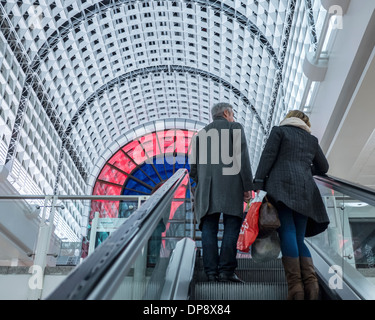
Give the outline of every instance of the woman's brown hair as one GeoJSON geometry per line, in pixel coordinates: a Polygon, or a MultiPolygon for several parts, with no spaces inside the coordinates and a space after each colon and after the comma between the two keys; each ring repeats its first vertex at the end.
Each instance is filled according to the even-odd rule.
{"type": "Polygon", "coordinates": [[[285,118],[285,119],[289,118],[294,117],[298,118],[302,120],[306,123],[308,127],[311,127],[310,120],[309,122],[309,118],[306,114],[299,110],[291,110],[293,111],[289,111],[285,118]]]}

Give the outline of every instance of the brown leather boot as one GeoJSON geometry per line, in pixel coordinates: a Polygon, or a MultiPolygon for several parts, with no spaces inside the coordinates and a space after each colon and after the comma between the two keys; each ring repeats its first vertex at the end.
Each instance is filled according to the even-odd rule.
{"type": "Polygon", "coordinates": [[[302,281],[301,276],[300,263],[299,258],[287,257],[282,257],[282,261],[288,286],[288,293],[287,300],[304,300],[304,290],[302,281]]]}
{"type": "Polygon", "coordinates": [[[308,300],[318,300],[319,296],[319,286],[318,281],[314,267],[313,263],[312,258],[308,257],[300,257],[301,272],[302,280],[304,287],[305,299],[308,300]]]}

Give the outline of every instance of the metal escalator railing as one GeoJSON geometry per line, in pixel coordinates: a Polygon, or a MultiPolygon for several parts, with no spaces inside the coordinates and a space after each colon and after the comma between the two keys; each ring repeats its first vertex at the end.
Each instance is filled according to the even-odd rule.
{"type": "Polygon", "coordinates": [[[326,231],[314,237],[306,238],[306,242],[310,249],[321,283],[330,299],[357,300],[375,300],[375,191],[344,180],[329,176],[315,176],[315,180],[319,188],[330,219],[330,223],[326,231]]]}
{"type": "Polygon", "coordinates": [[[187,237],[192,237],[194,230],[192,209],[190,199],[190,181],[187,169],[180,169],[114,232],[101,244],[78,266],[67,277],[47,298],[47,300],[88,300],[109,299],[124,300],[141,299],[150,300],[179,299],[183,296],[187,296],[188,285],[191,277],[187,269],[189,265],[193,266],[195,258],[195,243],[187,237]],[[171,275],[176,273],[181,276],[177,279],[172,279],[171,275]]]}

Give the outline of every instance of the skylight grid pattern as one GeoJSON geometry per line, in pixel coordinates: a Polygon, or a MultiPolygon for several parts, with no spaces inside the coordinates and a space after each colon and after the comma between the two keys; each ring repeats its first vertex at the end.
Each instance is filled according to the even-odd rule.
{"type": "MultiPolygon", "coordinates": [[[[225,101],[234,105],[235,119],[244,126],[254,170],[272,125],[277,124],[289,109],[299,108],[307,81],[301,70],[301,64],[308,50],[314,49],[319,38],[322,16],[320,1],[308,0],[210,1],[206,0],[150,1],[119,0],[101,1],[96,0],[22,1],[0,1],[0,96],[1,158],[4,163],[17,162],[40,191],[47,193],[81,194],[92,188],[92,172],[101,167],[103,158],[108,160],[110,151],[127,143],[128,133],[139,127],[146,128],[159,120],[179,119],[176,123],[184,127],[183,119],[189,119],[194,123],[205,124],[211,121],[210,109],[215,102],[225,101]]],[[[14,171],[11,175],[14,182],[18,179],[14,171]]]]}
{"type": "Polygon", "coordinates": [[[303,101],[303,97],[305,93],[308,80],[304,73],[303,74],[302,66],[307,53],[315,51],[317,43],[322,36],[321,34],[322,28],[321,22],[324,18],[326,13],[318,3],[319,1],[311,1],[307,0],[299,3],[299,6],[296,7],[296,21],[293,25],[290,41],[286,54],[286,58],[283,76],[284,80],[284,86],[285,90],[284,97],[284,102],[287,110],[297,109],[304,110],[305,105],[302,105],[303,101]]]}

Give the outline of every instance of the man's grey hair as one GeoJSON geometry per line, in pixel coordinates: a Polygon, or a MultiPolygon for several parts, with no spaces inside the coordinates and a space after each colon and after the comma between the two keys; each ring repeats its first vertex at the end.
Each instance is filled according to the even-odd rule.
{"type": "Polygon", "coordinates": [[[211,112],[213,118],[217,116],[223,116],[225,110],[233,110],[233,106],[228,103],[217,103],[212,107],[211,112]]]}

